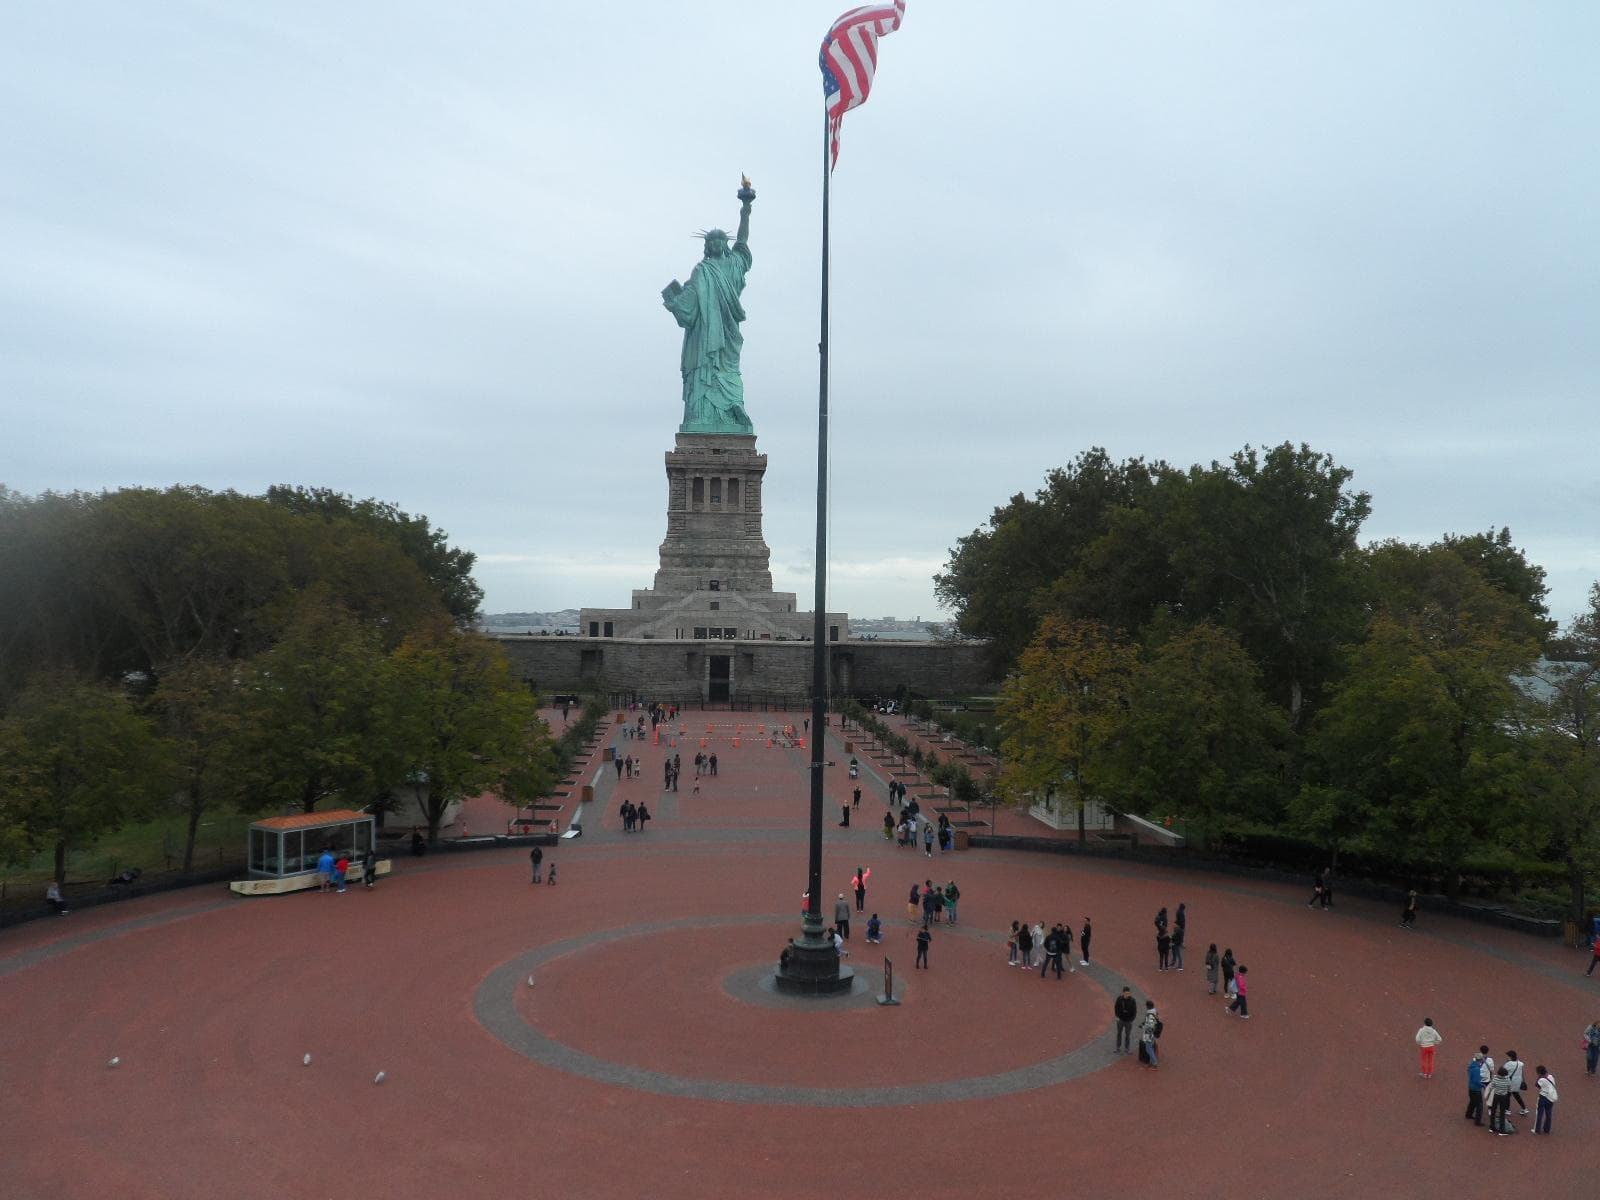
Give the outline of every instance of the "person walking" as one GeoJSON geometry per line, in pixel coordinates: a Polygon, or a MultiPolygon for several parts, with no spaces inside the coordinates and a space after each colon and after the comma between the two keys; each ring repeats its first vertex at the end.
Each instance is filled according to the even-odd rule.
{"type": "Polygon", "coordinates": [[[1529,1111],[1523,1094],[1527,1089],[1527,1082],[1525,1076],[1525,1066],[1515,1050],[1507,1050],[1505,1065],[1510,1081],[1510,1096],[1518,1104],[1520,1115],[1525,1117],[1529,1111]]]}
{"type": "Polygon", "coordinates": [[[852,808],[859,808],[862,792],[861,788],[858,786],[853,789],[852,808]]]}
{"type": "Polygon", "coordinates": [[[1079,940],[1080,954],[1079,965],[1088,967],[1090,959],[1090,945],[1092,932],[1090,918],[1085,916],[1079,940]]]}
{"type": "Polygon", "coordinates": [[[1222,974],[1223,990],[1225,998],[1232,997],[1235,971],[1235,960],[1230,947],[1224,950],[1219,966],[1222,974]]]}
{"type": "Polygon", "coordinates": [[[908,901],[908,918],[914,922],[917,920],[920,906],[920,886],[914,882],[910,890],[908,901]]]}
{"type": "Polygon", "coordinates": [[[835,927],[843,939],[848,939],[851,909],[844,893],[839,893],[834,908],[834,921],[835,927]]]}
{"type": "Polygon", "coordinates": [[[542,883],[543,870],[542,872],[543,854],[542,847],[534,846],[530,852],[531,876],[531,883],[536,885],[542,883]]]}
{"type": "Polygon", "coordinates": [[[914,969],[928,969],[928,948],[931,941],[931,931],[925,926],[919,930],[916,939],[917,948],[914,969]]]}
{"type": "Polygon", "coordinates": [[[1210,943],[1204,959],[1205,975],[1208,986],[1208,994],[1215,995],[1218,987],[1219,973],[1219,957],[1216,944],[1210,943]]]}
{"type": "Polygon", "coordinates": [[[641,833],[645,831],[646,823],[651,819],[651,815],[645,803],[642,801],[635,807],[635,819],[637,830],[641,833]]]}
{"type": "Polygon", "coordinates": [[[1586,1054],[1586,1074],[1595,1075],[1597,1071],[1597,1063],[1600,1063],[1600,1019],[1596,1019],[1584,1030],[1583,1041],[1586,1054]]]}
{"type": "Polygon", "coordinates": [[[1172,937],[1164,927],[1159,927],[1156,940],[1159,961],[1158,970],[1164,972],[1168,970],[1171,952],[1172,937]]]}
{"type": "Polygon", "coordinates": [[[923,822],[922,826],[924,849],[925,857],[931,858],[933,855],[933,848],[935,836],[934,827],[931,823],[923,822]]]}
{"type": "Polygon", "coordinates": [[[866,894],[866,886],[871,874],[870,869],[864,869],[859,866],[852,880],[852,886],[855,897],[856,912],[864,912],[864,905],[866,894]]]}
{"type": "Polygon", "coordinates": [[[958,903],[960,895],[959,889],[954,881],[950,881],[945,887],[945,899],[949,925],[954,925],[958,923],[958,903]]]}
{"type": "Polygon", "coordinates": [[[1546,1135],[1550,1134],[1553,1115],[1553,1108],[1559,1097],[1553,1077],[1542,1064],[1536,1067],[1538,1097],[1534,1133],[1546,1135]]]}
{"type": "Polygon", "coordinates": [[[895,823],[892,811],[886,810],[883,822],[883,836],[885,840],[893,840],[895,823]]]}
{"type": "Polygon", "coordinates": [[[374,886],[377,874],[377,860],[375,849],[369,846],[363,854],[361,862],[363,875],[363,883],[366,890],[371,890],[374,886]]]}
{"type": "MultiPolygon", "coordinates": [[[[1185,926],[1181,920],[1175,924],[1172,936],[1171,953],[1171,964],[1178,971],[1183,971],[1183,947],[1185,935],[1185,926]]],[[[1180,905],[1179,916],[1183,913],[1180,905]]]]}
{"type": "Polygon", "coordinates": [[[348,856],[341,852],[334,866],[334,880],[339,894],[345,894],[347,886],[347,880],[350,863],[348,856]]]}
{"type": "Polygon", "coordinates": [[[1483,1089],[1485,1081],[1484,1065],[1485,1055],[1480,1051],[1470,1059],[1467,1070],[1468,1099],[1464,1119],[1471,1120],[1480,1127],[1483,1125],[1483,1089]]]}
{"type": "Polygon", "coordinates": [[[1062,977],[1062,956],[1060,932],[1060,926],[1058,925],[1045,935],[1043,944],[1044,960],[1039,973],[1040,979],[1044,979],[1053,965],[1058,982],[1062,977]]]}
{"type": "Polygon", "coordinates": [[[1311,897],[1306,907],[1316,907],[1321,900],[1324,883],[1324,871],[1319,870],[1314,877],[1311,897]]]}
{"type": "Polygon", "coordinates": [[[1145,1017],[1141,1031],[1141,1060],[1146,1061],[1151,1070],[1158,1069],[1158,1061],[1157,1042],[1163,1030],[1163,1025],[1153,1000],[1147,1000],[1145,1017]]]}
{"type": "Polygon", "coordinates": [[[1414,929],[1416,915],[1418,892],[1414,889],[1410,889],[1407,893],[1400,920],[1400,926],[1405,929],[1410,930],[1414,929]]]}
{"type": "Polygon", "coordinates": [[[1593,940],[1593,954],[1588,968],[1585,973],[1586,977],[1593,974],[1597,965],[1600,965],[1600,936],[1596,936],[1593,940]]]}
{"type": "Polygon", "coordinates": [[[1116,1026],[1116,1040],[1113,1053],[1132,1053],[1132,1040],[1133,1026],[1138,1014],[1138,1006],[1129,986],[1124,986],[1114,1002],[1114,1015],[1116,1026]]]}
{"type": "Polygon", "coordinates": [[[1240,964],[1235,974],[1235,998],[1225,1011],[1230,1013],[1237,1011],[1241,1018],[1245,1020],[1249,1019],[1247,994],[1248,988],[1247,967],[1240,964]]]}
{"type": "Polygon", "coordinates": [[[1420,1050],[1420,1068],[1419,1075],[1424,1078],[1432,1078],[1435,1064],[1436,1048],[1444,1041],[1436,1028],[1431,1017],[1427,1017],[1417,1032],[1414,1039],[1420,1050]]]}
{"type": "Polygon", "coordinates": [[[1516,1131],[1509,1127],[1508,1112],[1511,1091],[1509,1073],[1503,1065],[1493,1074],[1491,1085],[1490,1130],[1500,1136],[1507,1136],[1516,1131]]]}

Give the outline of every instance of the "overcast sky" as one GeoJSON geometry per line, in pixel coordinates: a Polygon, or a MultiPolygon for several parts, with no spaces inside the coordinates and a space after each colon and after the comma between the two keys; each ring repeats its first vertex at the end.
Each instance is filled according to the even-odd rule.
{"type": "MultiPolygon", "coordinates": [[[[736,222],[740,171],[756,183],[744,366],[747,407],[768,460],[765,530],[778,588],[811,596],[822,106],[816,47],[847,0],[425,3],[75,2],[8,6],[0,70],[0,481],[23,492],[187,483],[252,491],[286,481],[393,499],[478,553],[487,611],[622,605],[651,579],[665,526],[664,454],[681,419],[678,330],[658,295],[699,256],[692,231],[736,222]]],[[[1186,465],[1289,439],[1332,454],[1374,498],[1366,537],[1417,540],[1505,525],[1550,576],[1553,615],[1566,622],[1600,572],[1600,103],[1594,75],[1600,4],[1571,2],[911,2],[903,29],[884,41],[872,100],[846,119],[834,187],[831,606],[859,616],[935,616],[931,574],[994,506],[1091,445],[1186,465]]]]}

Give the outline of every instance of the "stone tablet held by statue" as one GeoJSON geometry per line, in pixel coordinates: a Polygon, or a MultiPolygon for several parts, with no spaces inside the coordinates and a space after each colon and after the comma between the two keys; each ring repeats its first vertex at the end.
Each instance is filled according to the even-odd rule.
{"type": "Polygon", "coordinates": [[[754,429],[745,411],[740,361],[743,340],[740,324],[746,317],[740,299],[752,260],[748,242],[750,212],[755,195],[748,178],[742,178],[737,197],[741,203],[738,230],[730,247],[727,233],[719,228],[704,232],[704,254],[685,285],[674,279],[662,292],[663,303],[684,331],[681,359],[683,419],[678,431],[688,433],[753,435],[754,429]]]}

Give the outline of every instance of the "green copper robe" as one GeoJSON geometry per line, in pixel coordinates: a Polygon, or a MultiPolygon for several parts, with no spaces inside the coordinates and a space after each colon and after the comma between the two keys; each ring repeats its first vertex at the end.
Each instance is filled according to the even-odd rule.
{"type": "Polygon", "coordinates": [[[738,241],[724,255],[701,258],[683,289],[662,301],[684,331],[681,359],[684,413],[679,432],[753,435],[753,427],[744,409],[740,356],[743,340],[740,324],[747,316],[739,300],[752,259],[748,246],[738,241]]]}

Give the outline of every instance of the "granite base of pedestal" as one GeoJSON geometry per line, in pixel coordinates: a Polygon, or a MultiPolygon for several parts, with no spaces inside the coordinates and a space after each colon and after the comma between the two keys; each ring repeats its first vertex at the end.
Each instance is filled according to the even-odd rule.
{"type": "Polygon", "coordinates": [[[854,971],[840,964],[839,956],[830,942],[821,938],[803,937],[790,943],[787,963],[779,966],[773,977],[776,989],[781,993],[798,996],[834,996],[851,994],[854,982],[854,971]]]}

